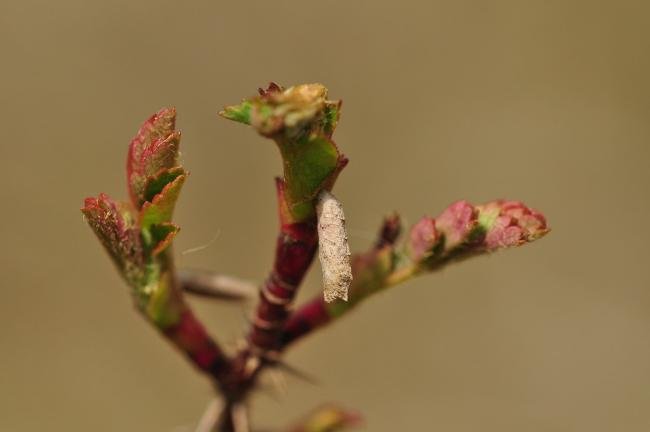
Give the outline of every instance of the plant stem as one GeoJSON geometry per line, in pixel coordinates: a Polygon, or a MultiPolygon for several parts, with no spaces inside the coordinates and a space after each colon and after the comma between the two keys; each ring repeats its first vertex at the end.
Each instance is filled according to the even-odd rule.
{"type": "Polygon", "coordinates": [[[278,178],[276,182],[280,214],[280,231],[277,238],[274,264],[270,274],[262,287],[260,294],[260,302],[256,311],[248,338],[252,351],[257,355],[264,357],[267,352],[277,350],[280,335],[285,322],[289,314],[289,308],[295,297],[298,288],[314,258],[318,243],[315,217],[308,219],[304,222],[290,223],[285,222],[282,216],[283,207],[285,203],[284,194],[284,182],[278,178]]]}

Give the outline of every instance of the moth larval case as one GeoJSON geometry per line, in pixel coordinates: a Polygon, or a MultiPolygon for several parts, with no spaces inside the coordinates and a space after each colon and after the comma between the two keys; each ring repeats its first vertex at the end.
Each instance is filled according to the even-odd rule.
{"type": "Polygon", "coordinates": [[[319,259],[321,263],[323,282],[323,294],[326,302],[330,302],[336,299],[341,299],[347,301],[349,287],[352,280],[352,276],[348,238],[345,227],[345,218],[342,206],[338,200],[330,193],[322,190],[318,198],[317,209],[319,248],[319,259]]]}

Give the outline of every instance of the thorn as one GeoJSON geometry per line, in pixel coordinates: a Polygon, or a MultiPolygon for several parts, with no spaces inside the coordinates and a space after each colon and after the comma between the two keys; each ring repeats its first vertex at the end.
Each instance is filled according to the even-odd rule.
{"type": "Polygon", "coordinates": [[[275,367],[300,380],[308,383],[315,386],[320,386],[321,384],[314,376],[295,367],[283,361],[277,360],[273,362],[272,366],[275,367]]]}
{"type": "Polygon", "coordinates": [[[286,379],[284,375],[281,370],[275,369],[270,369],[268,375],[271,380],[272,388],[284,397],[288,394],[288,387],[286,379]]]}

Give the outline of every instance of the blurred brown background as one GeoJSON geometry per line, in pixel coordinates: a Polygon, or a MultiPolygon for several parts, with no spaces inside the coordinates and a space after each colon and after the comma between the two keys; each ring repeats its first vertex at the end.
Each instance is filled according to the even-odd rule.
{"type": "MultiPolygon", "coordinates": [[[[319,1],[227,2],[215,1],[4,1],[0,2],[0,110],[4,180],[0,192],[2,210],[0,268],[0,431],[189,431],[211,396],[210,387],[135,314],[127,290],[78,212],[84,197],[102,192],[126,198],[124,163],[127,144],[141,122],[165,104],[178,107],[185,165],[192,172],[175,218],[184,229],[177,241],[177,253],[217,238],[206,250],[178,257],[182,266],[203,267],[261,280],[270,266],[276,222],[272,177],[281,171],[275,147],[242,126],[216,118],[217,109],[246,97],[271,79],[281,83],[322,82],[330,88],[330,97],[344,99],[343,118],[335,137],[351,161],[335,188],[347,211],[353,250],[366,248],[383,214],[397,208],[408,221],[437,212],[458,198],[479,202],[499,197],[521,199],[546,213],[554,232],[530,246],[448,268],[443,273],[419,279],[371,300],[348,318],[292,349],[287,361],[319,378],[317,387],[290,378],[287,396],[260,393],[255,399],[254,423],[280,427],[325,401],[338,401],[365,413],[368,431],[650,431],[650,280],[648,262],[650,187],[650,5],[645,1],[319,1]]],[[[201,316],[224,343],[234,344],[245,325],[245,307],[194,301],[201,316]]],[[[300,298],[319,290],[317,266],[300,298]]]]}

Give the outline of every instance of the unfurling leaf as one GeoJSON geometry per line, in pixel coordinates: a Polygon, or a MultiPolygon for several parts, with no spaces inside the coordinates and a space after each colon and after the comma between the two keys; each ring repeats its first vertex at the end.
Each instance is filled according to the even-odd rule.
{"type": "Polygon", "coordinates": [[[142,230],[147,230],[151,225],[160,224],[171,221],[171,217],[180,191],[187,176],[183,174],[178,176],[164,187],[161,192],[154,196],[152,200],[144,203],[140,212],[139,223],[142,230]]]}
{"type": "Polygon", "coordinates": [[[545,217],[540,213],[526,206],[518,201],[497,200],[477,207],[479,225],[484,234],[483,245],[486,250],[491,251],[502,248],[517,246],[533,241],[549,233],[545,217]]]}
{"type": "Polygon", "coordinates": [[[178,159],[180,139],[180,132],[175,131],[175,124],[176,112],[174,108],[165,108],[146,120],[130,143],[127,161],[127,177],[130,195],[134,204],[138,209],[146,201],[145,194],[145,188],[149,178],[156,175],[162,170],[178,166],[178,159]]]}
{"type": "Polygon", "coordinates": [[[260,134],[270,137],[281,135],[289,137],[313,133],[331,135],[338,119],[338,109],[341,103],[327,100],[327,90],[322,84],[302,84],[285,89],[272,82],[266,90],[260,90],[260,95],[244,101],[240,105],[229,106],[219,113],[222,117],[253,126],[260,134]]]}
{"type": "Polygon", "coordinates": [[[477,213],[475,208],[466,201],[458,201],[445,209],[441,215],[436,218],[436,228],[444,237],[444,248],[445,252],[452,251],[470,240],[470,236],[474,229],[477,223],[477,213]]]}
{"type": "Polygon", "coordinates": [[[125,204],[117,203],[105,194],[101,194],[96,198],[86,198],[82,212],[85,216],[88,223],[93,230],[127,282],[133,286],[140,284],[144,277],[144,262],[142,246],[138,227],[134,223],[134,219],[131,212],[125,204]]]}
{"type": "Polygon", "coordinates": [[[167,185],[182,175],[187,175],[187,173],[181,166],[159,171],[156,175],[148,177],[144,189],[144,200],[142,204],[147,201],[153,201],[156,195],[160,194],[167,185]]]}
{"type": "Polygon", "coordinates": [[[230,120],[249,125],[251,121],[251,117],[252,103],[249,101],[244,101],[240,104],[226,107],[219,114],[223,117],[230,120]]]}
{"type": "Polygon", "coordinates": [[[425,216],[411,228],[407,242],[407,251],[410,257],[413,262],[422,262],[433,254],[436,247],[439,244],[440,236],[436,227],[436,223],[435,219],[425,216]]]}
{"type": "Polygon", "coordinates": [[[237,105],[227,107],[219,114],[226,118],[250,125],[262,135],[273,139],[279,147],[283,160],[286,205],[290,213],[291,222],[301,222],[313,217],[315,213],[315,201],[319,193],[324,190],[330,190],[336,178],[347,162],[331,138],[339,119],[341,102],[327,100],[327,90],[322,84],[304,84],[285,89],[272,82],[267,89],[260,89],[260,94],[237,105]]]}
{"type": "Polygon", "coordinates": [[[157,256],[168,248],[180,229],[177,225],[165,222],[163,223],[152,225],[149,230],[151,237],[151,252],[152,256],[157,256]]]}

